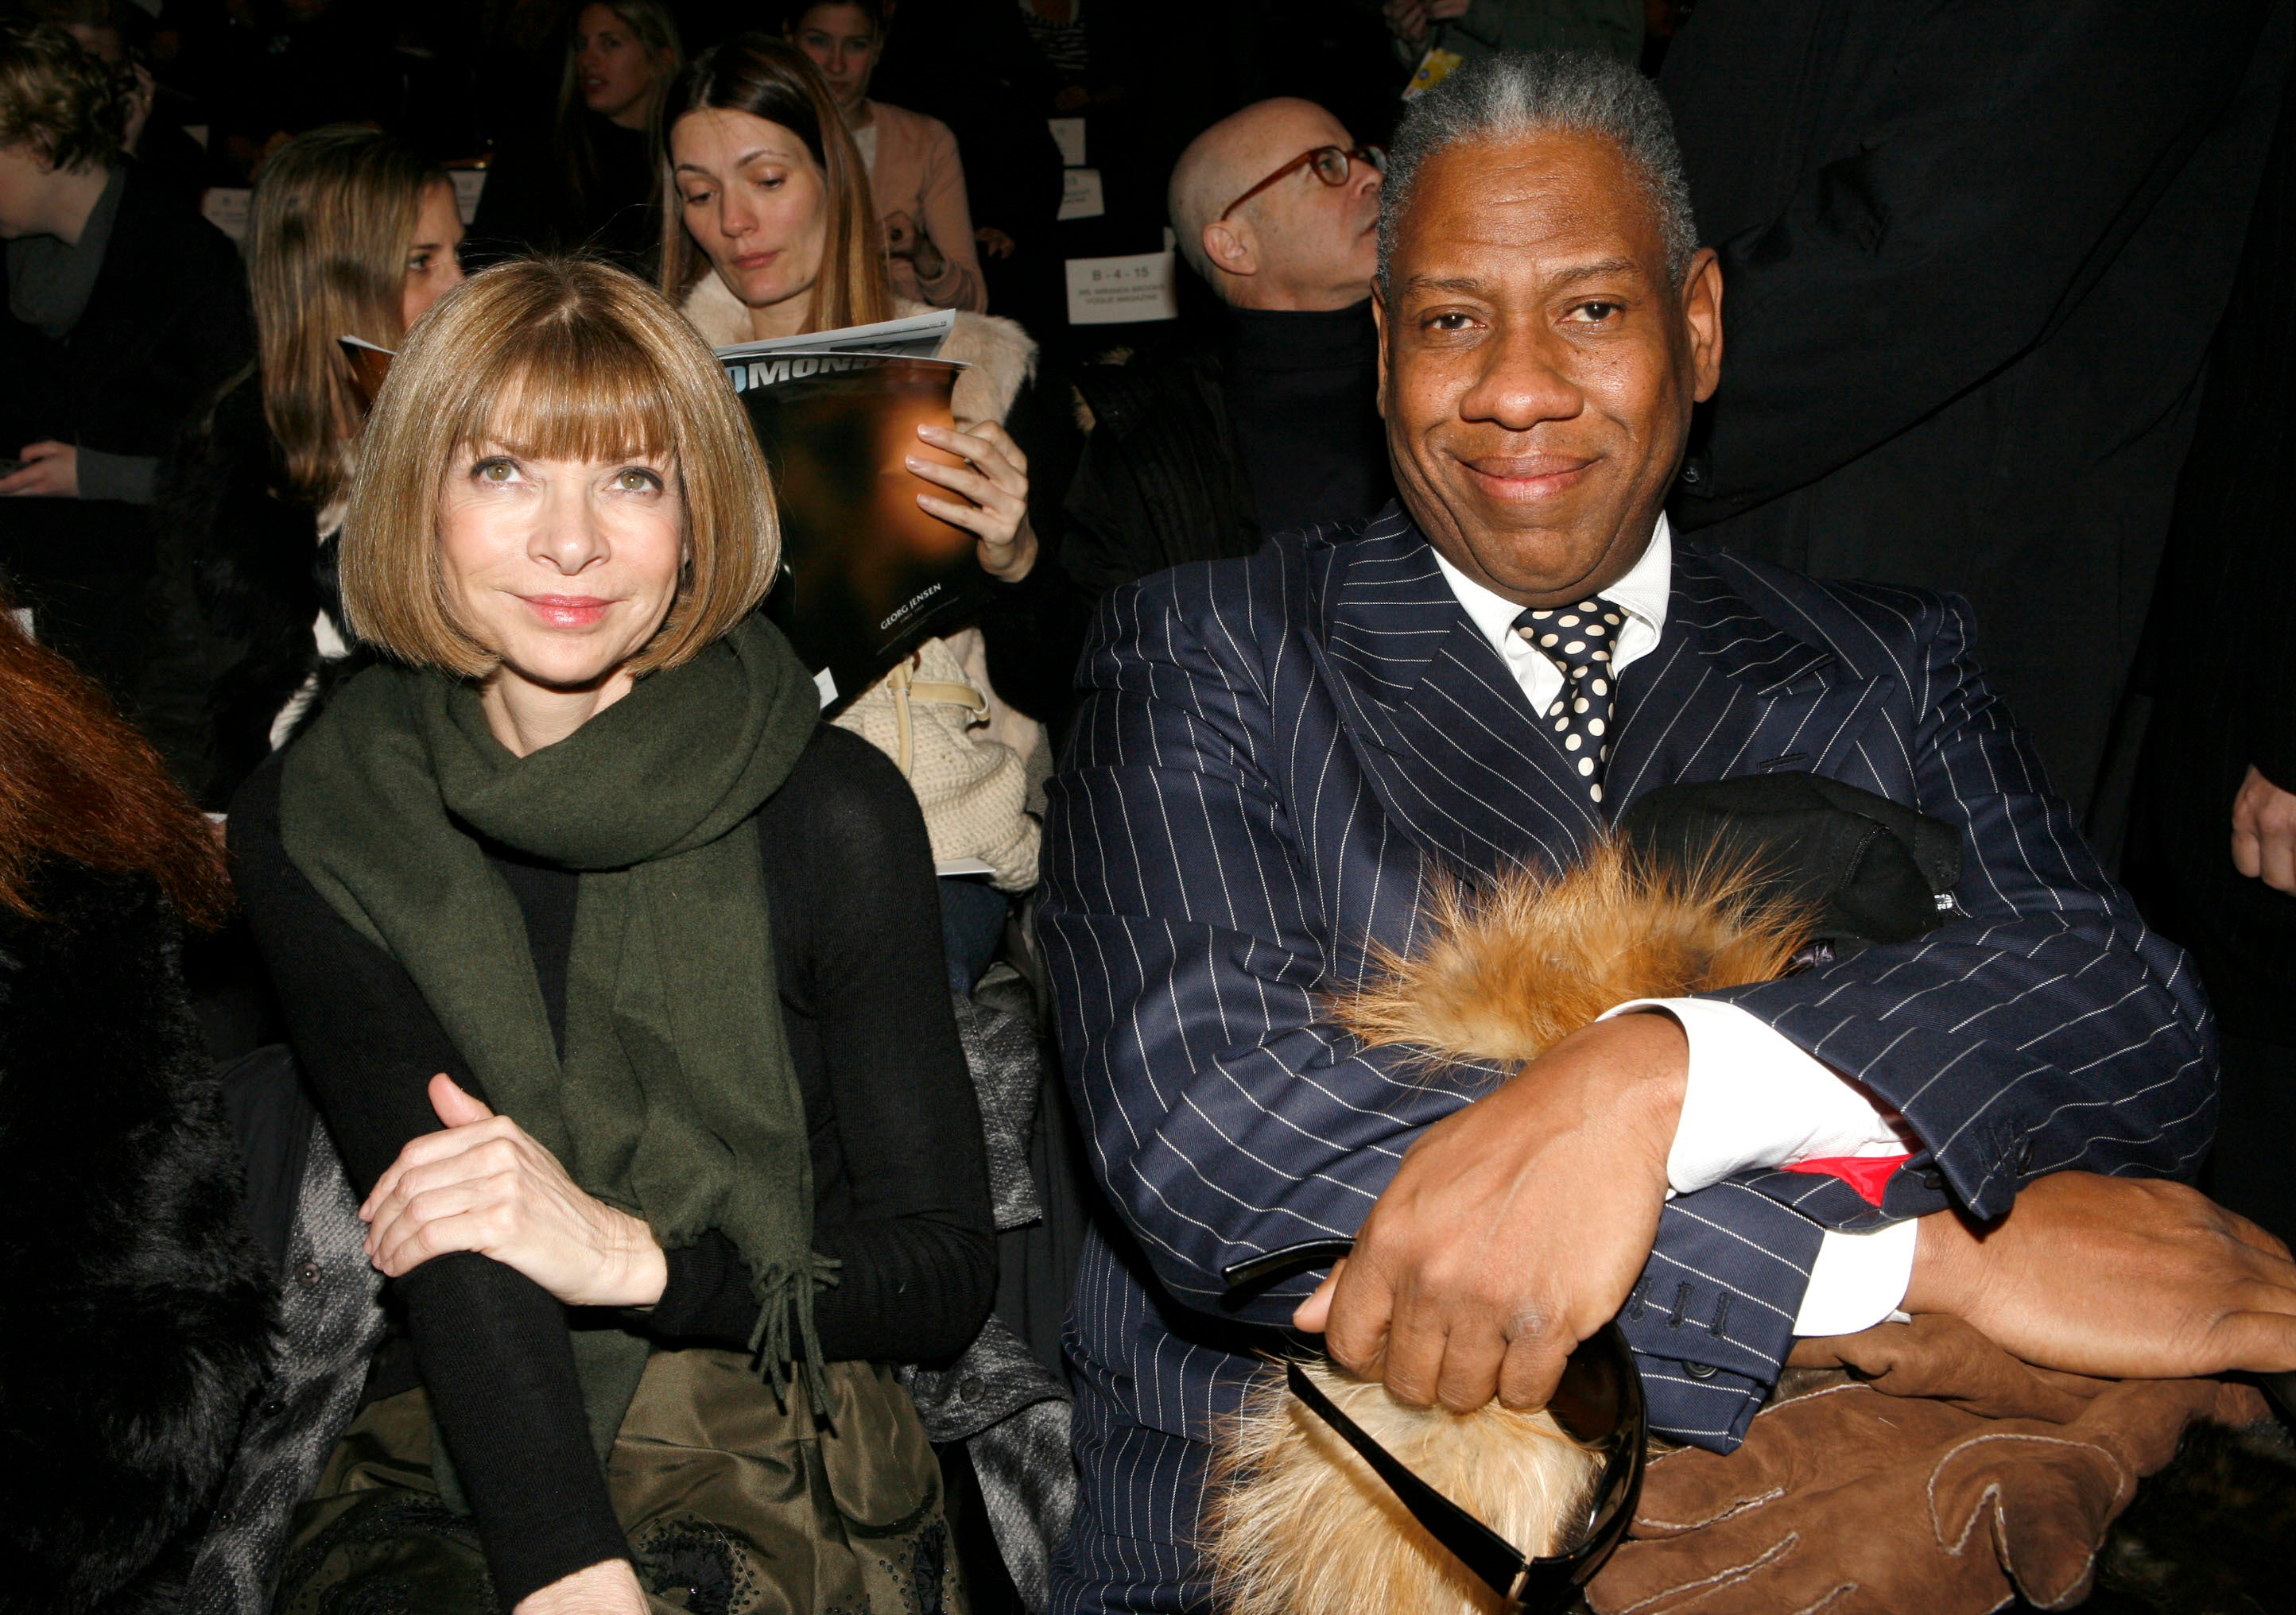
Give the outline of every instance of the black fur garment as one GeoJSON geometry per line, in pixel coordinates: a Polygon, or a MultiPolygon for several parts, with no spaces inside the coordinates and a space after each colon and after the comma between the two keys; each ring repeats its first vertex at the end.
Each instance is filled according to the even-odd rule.
{"type": "Polygon", "coordinates": [[[271,1284],[241,1216],[240,1163],[214,1076],[184,996],[179,969],[181,925],[149,879],[104,876],[71,863],[50,862],[33,887],[37,922],[0,907],[0,1613],[110,1614],[170,1609],[193,1537],[204,1521],[266,1359],[272,1331],[271,1284]]]}
{"type": "Polygon", "coordinates": [[[2116,1521],[2098,1564],[2095,1591],[2087,1606],[2099,1615],[2283,1615],[2296,1609],[2296,1439],[2276,1422],[2238,1431],[2202,1423],[2187,1431],[2173,1463],[2144,1484],[2131,1507],[2116,1521]]]}

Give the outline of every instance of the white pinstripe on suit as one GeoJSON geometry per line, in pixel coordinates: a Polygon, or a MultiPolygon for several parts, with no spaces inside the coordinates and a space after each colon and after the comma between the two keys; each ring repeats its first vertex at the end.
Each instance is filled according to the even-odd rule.
{"type": "Polygon", "coordinates": [[[1864,1227],[1959,1202],[1988,1217],[2005,1209],[2021,1179],[2059,1168],[2166,1175],[2194,1165],[2214,1125],[2214,1070],[2206,1007],[2179,952],[2147,930],[2089,852],[1971,658],[1965,608],[1939,596],[1866,585],[1831,585],[1683,546],[1660,644],[1621,677],[1604,808],[1592,807],[1497,655],[1469,621],[1410,519],[1392,508],[1362,529],[1281,536],[1250,560],[1180,567],[1108,598],[1079,676],[1087,693],[1066,767],[1052,785],[1042,931],[1069,1076],[1122,1233],[1088,1245],[1070,1318],[1086,1490],[1056,1608],[1188,1609],[1201,1595],[1189,1551],[1204,1433],[1235,1398],[1310,1279],[1230,1305],[1216,1275],[1230,1261],[1308,1238],[1354,1233],[1416,1130],[1474,1097],[1497,1073],[1455,1069],[1433,1080],[1317,1020],[1316,994],[1365,970],[1367,943],[1408,947],[1429,863],[1473,873],[1523,861],[1566,862],[1599,821],[1659,783],[1806,768],[1887,795],[1962,827],[1965,918],[1910,943],[1725,996],[1896,1108],[1926,1145],[1892,1178],[1878,1211],[1836,1179],[1753,1172],[1669,1202],[1652,1257],[1623,1315],[1660,1430],[1704,1446],[1734,1446],[1777,1369],[1824,1227],[1864,1227]]]}

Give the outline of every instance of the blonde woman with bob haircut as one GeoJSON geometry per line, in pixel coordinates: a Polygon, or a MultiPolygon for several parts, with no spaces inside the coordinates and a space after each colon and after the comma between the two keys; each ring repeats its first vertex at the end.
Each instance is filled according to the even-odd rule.
{"type": "Polygon", "coordinates": [[[386,659],[343,685],[303,735],[250,776],[230,815],[237,886],[368,1226],[366,1255],[403,1303],[408,1350],[385,1349],[318,1491],[298,1513],[276,1608],[310,1611],[413,1575],[425,1611],[642,1615],[667,1588],[710,1587],[728,1611],[963,1610],[931,1447],[888,1364],[949,1357],[973,1338],[988,1309],[996,1267],[980,1122],[942,982],[930,851],[915,803],[892,765],[858,739],[820,724],[814,682],[757,606],[776,570],[778,543],[767,469],[709,351],[656,290],[597,262],[520,259],[478,274],[412,331],[375,405],[349,491],[340,577],[350,626],[386,659]]]}
{"type": "MultiPolygon", "coordinates": [[[[925,644],[909,663],[856,701],[837,720],[898,758],[919,796],[940,860],[979,859],[994,871],[993,884],[945,882],[952,987],[969,990],[1004,930],[1006,896],[1036,885],[1039,831],[1025,803],[1049,756],[1043,726],[1064,711],[1088,610],[1057,564],[1041,564],[1029,467],[1070,430],[1064,409],[1039,403],[1033,387],[1037,347],[1013,321],[959,310],[941,356],[968,364],[953,389],[954,428],[920,426],[919,439],[967,463],[911,459],[920,507],[974,535],[980,565],[1001,587],[978,626],[925,644]]],[[[750,33],[703,52],[673,82],[663,112],[670,192],[664,235],[664,287],[712,345],[801,334],[929,311],[892,294],[866,167],[818,69],[794,44],[750,33]]]]}
{"type": "Polygon", "coordinates": [[[335,125],[290,139],[262,167],[252,198],[246,257],[259,345],[258,363],[227,381],[177,447],[161,476],[158,553],[162,627],[140,701],[144,726],[202,807],[219,810],[242,780],[352,663],[335,580],[337,538],[367,398],[340,337],[388,350],[462,275],[456,253],[463,233],[446,173],[398,138],[365,127],[335,125]]]}

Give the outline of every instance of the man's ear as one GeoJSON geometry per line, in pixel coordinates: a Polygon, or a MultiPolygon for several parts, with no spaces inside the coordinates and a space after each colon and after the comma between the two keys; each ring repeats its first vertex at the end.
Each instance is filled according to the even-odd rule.
{"type": "Polygon", "coordinates": [[[1259,273],[1256,243],[1249,226],[1235,219],[1206,224],[1200,239],[1208,260],[1226,273],[1239,275],[1250,275],[1259,273]]]}
{"type": "Polygon", "coordinates": [[[1388,317],[1383,287],[1374,278],[1371,305],[1377,339],[1377,409],[1383,420],[1389,418],[1388,386],[1389,381],[1389,360],[1387,340],[1388,317]]]}
{"type": "Polygon", "coordinates": [[[1723,283],[1717,254],[1710,249],[1701,249],[1694,256],[1685,279],[1683,295],[1683,316],[1689,334],[1693,402],[1704,402],[1713,395],[1718,385],[1723,350],[1723,283]]]}

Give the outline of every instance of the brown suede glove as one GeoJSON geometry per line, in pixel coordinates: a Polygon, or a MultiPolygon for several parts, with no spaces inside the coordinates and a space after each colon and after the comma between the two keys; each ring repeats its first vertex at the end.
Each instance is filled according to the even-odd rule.
{"type": "Polygon", "coordinates": [[[1728,1456],[1685,1448],[1651,1465],[1633,1532],[1587,1591],[1600,1615],[1759,1615],[1822,1607],[1831,1615],[1984,1615],[2018,1593],[2040,1608],[2062,1608],[2087,1595],[2095,1556],[2111,1523],[2132,1498],[2136,1480],[2167,1463],[2188,1422],[2205,1418],[2242,1424],[2266,1415],[2255,1391],[2206,1380],[2109,1381],[2037,1370],[2017,1361],[1959,1320],[1933,1315],[1839,1339],[1803,1342],[1797,1365],[1846,1368],[1856,1377],[1774,1405],[1757,1416],[1745,1443],[1728,1456]]]}

